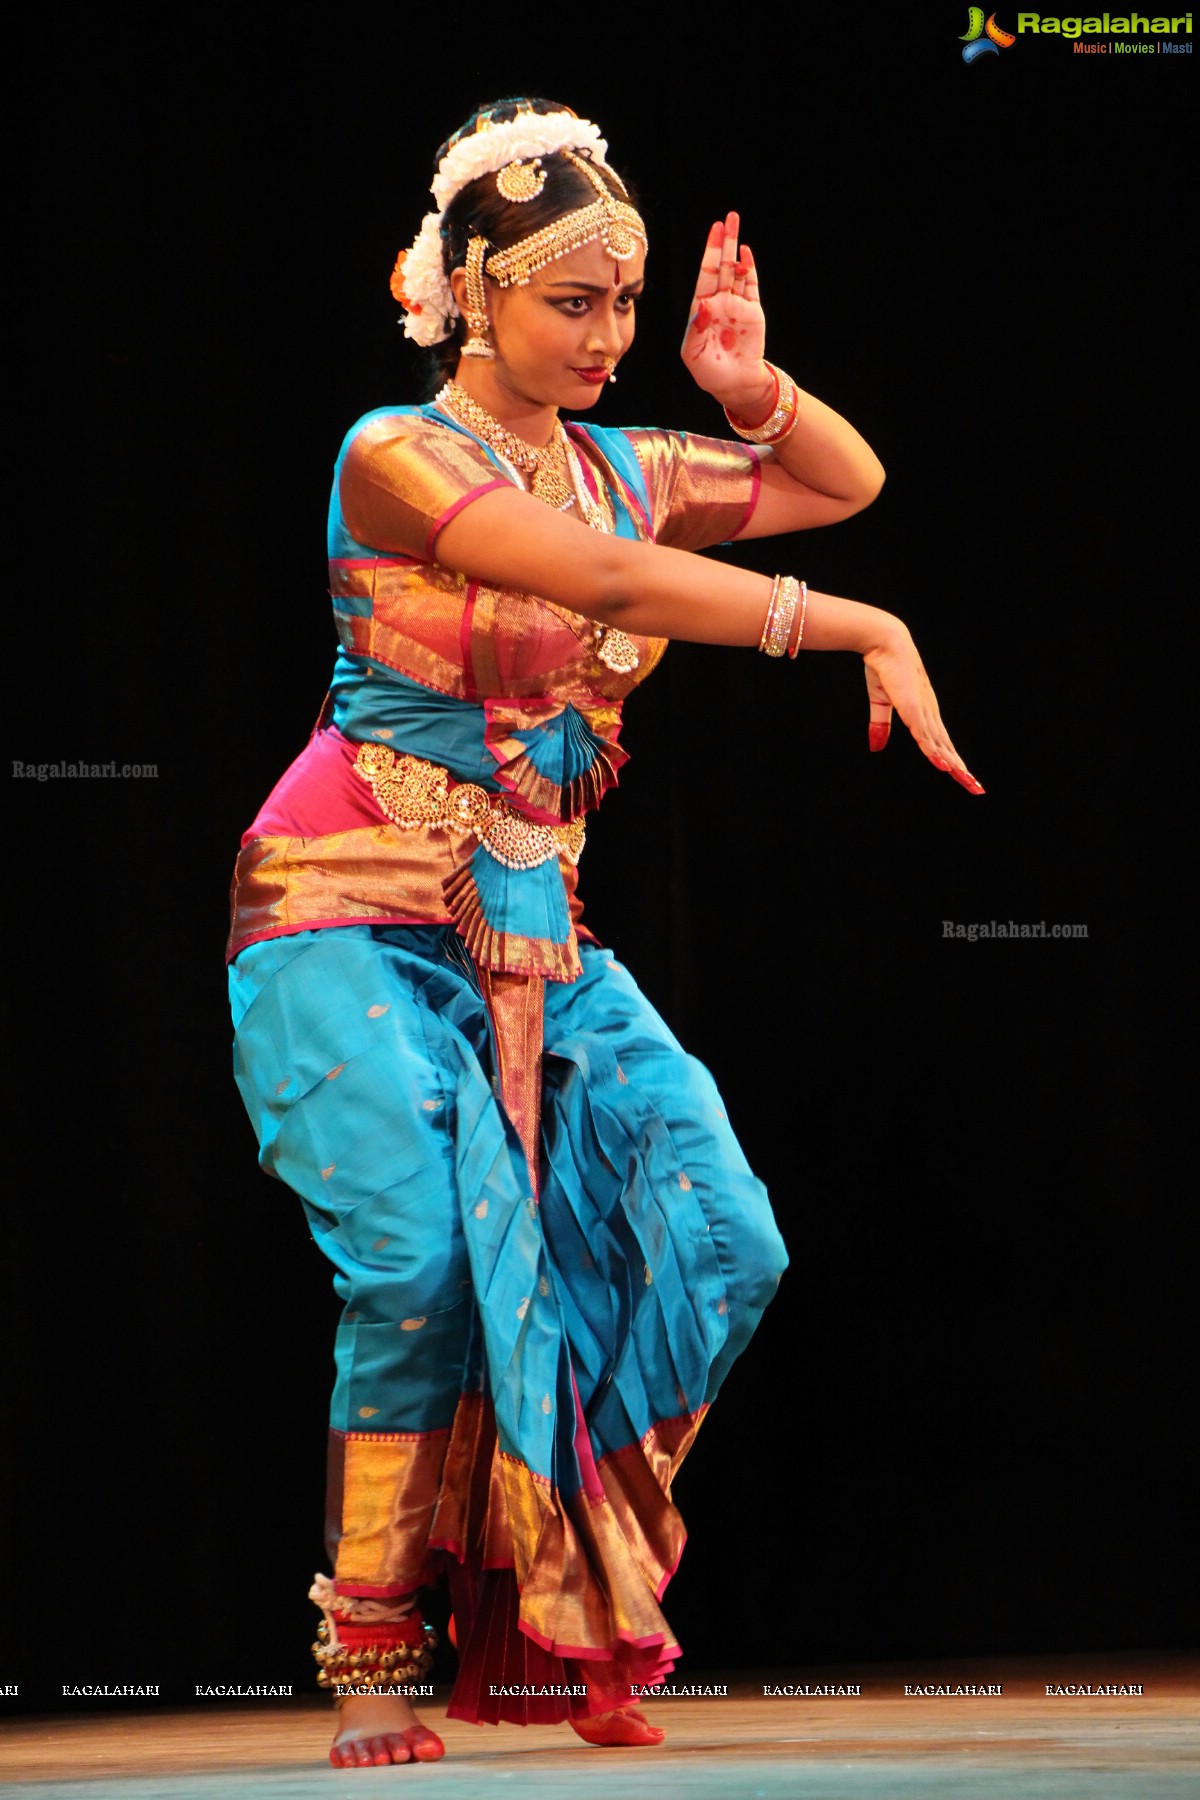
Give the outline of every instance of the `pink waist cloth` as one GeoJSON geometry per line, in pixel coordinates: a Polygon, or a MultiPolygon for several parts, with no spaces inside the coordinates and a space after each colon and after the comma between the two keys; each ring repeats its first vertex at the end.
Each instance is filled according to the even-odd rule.
{"type": "Polygon", "coordinates": [[[358,747],[345,738],[334,726],[319,729],[273,788],[258,814],[241,839],[242,847],[259,837],[318,837],[338,832],[376,826],[386,821],[369,786],[353,770],[358,747]]]}

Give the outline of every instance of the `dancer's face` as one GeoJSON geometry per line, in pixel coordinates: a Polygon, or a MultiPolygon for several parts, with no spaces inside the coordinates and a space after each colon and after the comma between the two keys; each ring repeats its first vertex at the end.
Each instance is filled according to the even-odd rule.
{"type": "Polygon", "coordinates": [[[636,299],[643,289],[645,255],[639,245],[634,256],[617,263],[598,238],[541,269],[526,285],[499,289],[489,279],[486,283],[495,361],[490,367],[498,384],[520,402],[566,409],[574,413],[593,405],[608,377],[634,340],[636,299]]]}

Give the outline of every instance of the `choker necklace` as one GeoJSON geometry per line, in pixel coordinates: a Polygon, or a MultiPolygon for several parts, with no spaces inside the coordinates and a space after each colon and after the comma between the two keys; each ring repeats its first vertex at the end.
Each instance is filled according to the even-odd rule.
{"type": "Polygon", "coordinates": [[[566,435],[556,418],[552,439],[542,447],[531,445],[508,430],[453,380],[443,385],[434,402],[487,444],[515,471],[532,477],[530,488],[535,497],[559,511],[566,511],[575,503],[576,493],[568,471],[566,435]]]}

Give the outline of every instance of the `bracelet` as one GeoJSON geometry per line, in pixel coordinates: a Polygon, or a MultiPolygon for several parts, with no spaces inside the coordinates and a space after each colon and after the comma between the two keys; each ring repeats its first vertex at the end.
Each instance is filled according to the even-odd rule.
{"type": "Polygon", "coordinates": [[[773,582],[768,607],[758,648],[760,652],[766,652],[768,642],[774,621],[777,607],[781,576],[775,575],[773,582]]]}
{"type": "Polygon", "coordinates": [[[802,580],[799,584],[800,612],[800,622],[795,642],[788,650],[788,656],[794,660],[800,648],[804,632],[808,595],[807,584],[802,580]]]}
{"type": "Polygon", "coordinates": [[[770,657],[781,657],[788,649],[794,617],[804,586],[791,576],[776,576],[773,584],[770,604],[759,648],[770,657]]]}
{"type": "Polygon", "coordinates": [[[782,442],[796,426],[799,416],[799,390],[787,374],[768,361],[767,365],[776,383],[776,398],[774,408],[766,421],[757,426],[751,427],[724,408],[726,419],[735,432],[746,441],[758,444],[773,444],[782,442]]]}

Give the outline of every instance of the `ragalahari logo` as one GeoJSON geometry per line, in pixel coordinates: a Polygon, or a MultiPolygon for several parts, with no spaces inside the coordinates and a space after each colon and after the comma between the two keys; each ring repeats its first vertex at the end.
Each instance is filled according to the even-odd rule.
{"type": "Polygon", "coordinates": [[[994,12],[985,19],[982,7],[971,5],[968,9],[969,28],[960,40],[963,44],[962,57],[968,65],[984,54],[998,54],[1000,49],[1007,49],[1015,43],[1015,36],[997,26],[994,12]]]}

